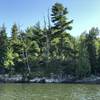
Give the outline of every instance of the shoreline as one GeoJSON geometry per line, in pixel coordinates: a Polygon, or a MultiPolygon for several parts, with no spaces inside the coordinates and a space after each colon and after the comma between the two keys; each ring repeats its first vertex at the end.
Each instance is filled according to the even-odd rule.
{"type": "Polygon", "coordinates": [[[0,81],[0,84],[4,84],[9,83],[18,84],[16,83],[21,84],[100,84],[100,80],[95,80],[97,81],[77,81],[79,82],[75,81],[71,81],[57,82],[37,82],[23,81],[0,81]]]}
{"type": "Polygon", "coordinates": [[[19,74],[19,76],[14,76],[10,77],[6,76],[8,77],[1,77],[0,79],[0,83],[42,83],[46,84],[51,83],[55,83],[62,84],[60,83],[67,84],[100,84],[100,76],[91,75],[91,76],[80,79],[75,77],[71,77],[67,78],[69,77],[63,78],[55,78],[51,77],[53,78],[47,77],[35,77],[31,79],[25,78],[24,80],[23,77],[22,78],[19,74]]]}

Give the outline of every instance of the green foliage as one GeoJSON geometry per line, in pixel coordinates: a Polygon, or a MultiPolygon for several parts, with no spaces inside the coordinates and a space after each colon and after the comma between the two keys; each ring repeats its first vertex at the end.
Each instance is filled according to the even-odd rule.
{"type": "Polygon", "coordinates": [[[41,29],[41,26],[39,22],[34,25],[29,27],[24,31],[19,30],[18,25],[14,24],[11,29],[11,37],[7,37],[6,30],[5,26],[3,25],[0,29],[0,67],[3,67],[9,70],[9,74],[13,73],[16,74],[21,74],[23,75],[23,79],[27,78],[31,76],[39,76],[37,77],[50,76],[52,72],[55,75],[69,75],[67,74],[81,78],[86,77],[91,74],[100,74],[100,37],[97,38],[99,32],[98,28],[93,28],[87,33],[85,32],[78,38],[71,36],[69,32],[72,28],[71,23],[72,25],[73,20],[69,21],[66,15],[68,14],[67,8],[65,8],[62,4],[58,3],[55,3],[52,7],[51,11],[51,15],[50,17],[48,13],[48,21],[47,23],[44,18],[44,25],[41,29]]]}
{"type": "Polygon", "coordinates": [[[5,67],[9,69],[10,66],[10,69],[13,65],[14,67],[14,60],[13,62],[14,58],[14,54],[12,49],[11,48],[7,48],[7,52],[5,61],[4,62],[5,67]]]}
{"type": "Polygon", "coordinates": [[[97,72],[100,73],[100,38],[98,38],[96,43],[97,53],[97,72]]]}
{"type": "Polygon", "coordinates": [[[76,71],[79,78],[82,78],[87,76],[90,75],[91,71],[91,68],[89,60],[89,56],[85,42],[85,37],[83,33],[80,37],[79,45],[79,49],[78,62],[78,66],[76,67],[78,67],[76,71]]]}
{"type": "Polygon", "coordinates": [[[15,40],[17,39],[18,33],[18,27],[16,23],[12,26],[12,39],[15,40]]]}
{"type": "Polygon", "coordinates": [[[0,67],[4,66],[4,62],[6,58],[7,46],[7,40],[8,42],[7,38],[6,29],[4,25],[0,28],[0,67]]]}
{"type": "Polygon", "coordinates": [[[63,8],[65,7],[63,5],[59,3],[55,3],[52,7],[52,15],[51,13],[52,19],[53,24],[54,22],[54,27],[52,28],[56,31],[54,32],[57,33],[59,32],[60,34],[64,32],[66,29],[71,30],[72,28],[73,27],[69,26],[73,21],[72,20],[70,21],[67,20],[66,15],[67,14],[68,14],[67,8],[63,8]]]}
{"type": "Polygon", "coordinates": [[[64,6],[62,4],[56,3],[52,6],[52,12],[51,17],[53,24],[54,24],[52,28],[54,36],[54,40],[52,40],[56,42],[55,43],[57,44],[53,45],[55,50],[56,50],[57,54],[59,59],[64,59],[66,54],[70,51],[69,40],[68,40],[70,35],[65,31],[67,30],[71,30],[72,28],[70,25],[73,21],[74,20],[68,21],[68,17],[67,19],[66,14],[68,14],[67,8],[64,8],[64,6]],[[58,41],[55,41],[55,37],[56,39],[58,41]]]}
{"type": "Polygon", "coordinates": [[[96,45],[95,44],[97,37],[97,36],[99,33],[99,32],[98,28],[92,28],[89,32],[89,34],[86,34],[86,44],[89,55],[89,59],[91,67],[92,74],[93,72],[95,74],[96,73],[97,63],[96,49],[96,45]]]}

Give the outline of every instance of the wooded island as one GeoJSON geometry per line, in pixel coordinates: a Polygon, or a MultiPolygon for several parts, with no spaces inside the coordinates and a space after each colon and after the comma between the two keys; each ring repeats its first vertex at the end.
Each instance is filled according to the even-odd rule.
{"type": "Polygon", "coordinates": [[[62,78],[65,82],[68,77],[69,76],[74,78],[71,79],[82,79],[91,76],[91,75],[100,76],[100,38],[99,29],[94,27],[89,30],[89,32],[83,32],[79,37],[75,37],[70,34],[70,29],[71,31],[73,25],[71,24],[74,22],[74,18],[73,20],[69,20],[67,16],[68,14],[68,10],[63,5],[59,3],[55,3],[52,7],[51,12],[48,11],[46,18],[44,16],[44,26],[39,23],[41,22],[37,22],[34,26],[31,26],[24,30],[24,31],[20,29],[16,23],[12,25],[11,32],[11,36],[8,36],[5,25],[0,26],[0,72],[2,76],[6,74],[10,77],[14,75],[21,75],[23,81],[28,80],[30,80],[36,77],[40,77],[42,78],[44,77],[49,78],[52,76],[57,79],[62,78]]]}

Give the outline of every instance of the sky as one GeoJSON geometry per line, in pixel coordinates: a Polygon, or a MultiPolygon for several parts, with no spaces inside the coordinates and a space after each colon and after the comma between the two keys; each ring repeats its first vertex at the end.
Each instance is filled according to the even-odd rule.
{"type": "Polygon", "coordinates": [[[87,30],[87,31],[93,27],[98,27],[100,30],[100,0],[0,0],[0,25],[5,24],[7,31],[10,35],[11,30],[10,30],[12,25],[15,23],[17,23],[20,27],[22,29],[26,29],[28,26],[33,25],[39,21],[40,21],[42,25],[43,21],[43,17],[46,16],[47,16],[48,10],[49,9],[51,9],[52,5],[57,2],[61,3],[66,7],[67,7],[69,13],[67,17],[68,17],[69,20],[73,19],[74,21],[72,25],[73,29],[71,30],[70,34],[74,36],[78,36],[83,32],[87,30]]]}

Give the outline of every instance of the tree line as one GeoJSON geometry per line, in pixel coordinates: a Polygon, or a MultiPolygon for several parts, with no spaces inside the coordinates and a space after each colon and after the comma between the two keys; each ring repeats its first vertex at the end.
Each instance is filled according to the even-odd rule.
{"type": "Polygon", "coordinates": [[[68,10],[63,5],[59,3],[56,3],[52,6],[50,14],[48,10],[47,20],[48,18],[47,22],[44,17],[44,26],[41,27],[40,22],[37,23],[33,26],[28,27],[26,30],[22,31],[18,26],[16,23],[12,25],[11,31],[11,35],[9,38],[8,36],[5,25],[0,26],[0,67],[5,69],[5,73],[9,74],[10,75],[16,74],[20,74],[24,77],[29,77],[29,78],[37,76],[42,77],[46,76],[50,76],[51,73],[54,73],[56,75],[62,74],[63,75],[71,75],[80,78],[86,77],[92,74],[96,75],[100,75],[100,44],[99,29],[95,27],[91,28],[89,32],[84,32],[78,37],[73,37],[70,33],[71,28],[72,30],[72,26],[73,20],[69,20],[67,16],[68,14],[68,10]]]}

